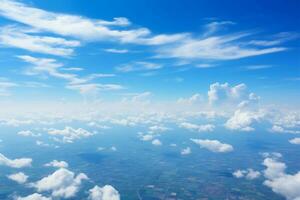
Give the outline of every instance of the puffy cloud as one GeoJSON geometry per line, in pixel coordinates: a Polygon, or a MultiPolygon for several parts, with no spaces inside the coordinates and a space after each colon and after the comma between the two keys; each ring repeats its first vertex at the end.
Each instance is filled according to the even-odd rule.
{"type": "Polygon", "coordinates": [[[179,124],[179,127],[187,129],[191,131],[204,132],[212,132],[214,130],[215,126],[211,124],[199,125],[186,122],[183,122],[179,124]]]}
{"type": "Polygon", "coordinates": [[[261,174],[259,171],[256,171],[250,168],[246,170],[238,170],[233,173],[233,176],[237,178],[241,178],[245,177],[246,179],[251,180],[258,178],[261,174]]]}
{"type": "Polygon", "coordinates": [[[117,148],[114,146],[113,145],[110,149],[113,151],[117,151],[117,148]]]}
{"type": "Polygon", "coordinates": [[[300,138],[295,138],[288,141],[292,144],[299,144],[300,146],[300,138]]]}
{"type": "Polygon", "coordinates": [[[285,163],[279,162],[275,159],[277,158],[265,158],[263,162],[263,165],[267,167],[267,168],[264,172],[265,177],[269,179],[274,179],[283,176],[285,172],[286,167],[285,163]]]}
{"type": "Polygon", "coordinates": [[[266,166],[266,171],[265,169],[264,174],[267,179],[264,183],[265,185],[269,187],[276,193],[280,194],[286,198],[288,200],[299,200],[300,198],[300,171],[295,174],[289,174],[285,173],[286,167],[285,163],[279,162],[277,159],[273,158],[265,158],[262,165],[266,166]]]}
{"type": "Polygon", "coordinates": [[[265,114],[263,111],[255,112],[238,109],[238,110],[235,111],[233,116],[228,119],[225,124],[225,127],[231,130],[248,131],[253,131],[254,129],[252,126],[253,123],[258,121],[261,119],[262,119],[265,114]]]}
{"type": "Polygon", "coordinates": [[[62,142],[67,143],[72,143],[74,140],[79,139],[86,137],[88,137],[94,135],[94,134],[86,130],[81,128],[75,129],[71,127],[67,126],[63,129],[53,129],[53,128],[48,130],[48,134],[56,136],[62,136],[62,142]]]}
{"type": "Polygon", "coordinates": [[[149,131],[148,132],[152,134],[155,133],[165,132],[166,131],[171,129],[162,125],[155,125],[150,127],[149,126],[149,131]]]}
{"type": "Polygon", "coordinates": [[[197,93],[188,98],[179,98],[177,101],[177,103],[182,104],[193,104],[201,102],[202,98],[203,99],[202,95],[201,95],[197,93]]]}
{"type": "Polygon", "coordinates": [[[221,141],[216,140],[212,140],[204,139],[206,140],[198,139],[191,139],[194,143],[199,145],[202,148],[208,149],[210,151],[218,153],[224,153],[233,151],[233,149],[232,145],[223,143],[219,142],[221,141]]]}
{"type": "Polygon", "coordinates": [[[156,146],[161,146],[162,144],[162,142],[158,139],[154,139],[152,142],[153,145],[156,146]]]}
{"type": "Polygon", "coordinates": [[[3,165],[14,168],[20,168],[27,167],[31,166],[32,160],[31,158],[24,158],[14,159],[10,159],[6,157],[2,154],[0,152],[0,165],[3,165]]]}
{"type": "Polygon", "coordinates": [[[154,135],[150,134],[145,134],[147,135],[139,135],[140,140],[145,141],[150,141],[154,139],[154,135]]]}
{"type": "Polygon", "coordinates": [[[51,192],[52,196],[59,198],[70,198],[75,196],[79,189],[83,180],[87,180],[89,178],[83,173],[81,173],[75,176],[73,172],[68,170],[64,168],[61,168],[48,176],[43,178],[35,183],[30,184],[36,188],[38,192],[43,192],[47,191],[51,192]]]}
{"type": "Polygon", "coordinates": [[[51,197],[47,197],[40,195],[42,194],[35,193],[28,196],[24,197],[17,197],[16,200],[52,200],[52,199],[51,197]]]}
{"type": "Polygon", "coordinates": [[[17,134],[22,136],[29,137],[29,136],[34,137],[38,137],[42,135],[40,134],[36,134],[29,130],[21,130],[23,131],[19,131],[17,134]]]}
{"type": "Polygon", "coordinates": [[[188,155],[192,153],[191,149],[192,148],[188,147],[181,150],[181,155],[188,155]]]}
{"type": "Polygon", "coordinates": [[[69,166],[67,162],[63,161],[60,161],[54,160],[50,162],[45,164],[46,167],[50,167],[63,168],[68,168],[68,166],[69,166]]]}
{"type": "Polygon", "coordinates": [[[286,129],[283,127],[279,125],[273,125],[271,129],[270,130],[271,132],[280,133],[284,133],[299,134],[300,132],[300,130],[292,130],[286,129]]]}
{"type": "Polygon", "coordinates": [[[120,195],[118,191],[113,187],[110,185],[105,185],[104,187],[100,187],[96,185],[96,186],[89,190],[89,195],[88,199],[91,200],[120,200],[120,195]]]}
{"type": "Polygon", "coordinates": [[[7,176],[9,179],[14,181],[20,184],[25,184],[23,183],[27,182],[28,176],[23,173],[24,172],[18,172],[20,173],[12,174],[7,176]]]}
{"type": "Polygon", "coordinates": [[[223,103],[227,101],[233,101],[237,102],[246,98],[247,98],[247,93],[246,89],[247,89],[246,85],[244,84],[243,83],[232,87],[227,83],[221,84],[217,82],[212,84],[211,83],[208,93],[208,100],[210,104],[223,103]]]}

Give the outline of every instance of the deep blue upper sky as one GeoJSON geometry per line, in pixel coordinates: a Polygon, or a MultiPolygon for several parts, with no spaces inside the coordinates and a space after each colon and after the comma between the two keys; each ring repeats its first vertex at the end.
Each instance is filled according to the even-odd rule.
{"type": "MultiPolygon", "coordinates": [[[[44,12],[50,12],[54,15],[66,14],[83,17],[89,21],[98,20],[113,21],[115,17],[123,17],[128,19],[132,24],[116,26],[104,25],[112,30],[129,30],[143,28],[147,28],[151,33],[145,36],[135,38],[128,42],[121,41],[123,36],[116,36],[109,35],[99,39],[88,36],[81,37],[79,32],[90,31],[85,28],[70,28],[67,33],[60,30],[45,21],[40,24],[35,23],[36,18],[32,12],[21,11],[21,19],[15,17],[16,10],[11,10],[3,5],[12,1],[2,1],[0,22],[1,28],[0,44],[2,48],[0,52],[1,60],[0,65],[3,82],[16,84],[11,86],[1,86],[0,90],[4,100],[14,99],[21,100],[25,94],[29,100],[56,99],[66,98],[68,100],[81,99],[81,94],[85,95],[89,92],[100,91],[101,99],[122,98],[124,95],[151,92],[157,100],[172,100],[198,93],[206,94],[208,86],[215,82],[223,83],[227,82],[233,85],[244,83],[268,102],[297,104],[297,100],[300,96],[299,91],[300,63],[299,49],[300,15],[299,11],[300,1],[240,1],[236,0],[224,1],[198,1],[194,0],[180,1],[145,1],[138,0],[124,1],[120,0],[88,1],[80,0],[76,1],[68,0],[55,1],[22,1],[22,5],[28,8],[37,8],[44,12]],[[55,50],[57,44],[43,44],[45,48],[41,50],[26,44],[21,47],[18,42],[5,38],[20,32],[33,36],[60,38],[80,42],[80,45],[73,46],[64,44],[58,44],[61,47],[70,49],[74,52],[59,56],[57,53],[41,52],[49,45],[55,50]],[[61,64],[58,69],[59,73],[67,73],[72,76],[87,77],[93,74],[109,74],[114,76],[89,79],[83,83],[74,83],[70,78],[33,68],[38,64],[19,57],[25,55],[38,59],[43,58],[50,58],[61,64]],[[141,38],[148,38],[163,34],[173,35],[185,33],[189,36],[166,43],[161,41],[155,45],[137,41],[141,38]],[[202,45],[204,39],[218,38],[218,42],[211,41],[202,45]],[[29,18],[26,22],[22,21],[22,13],[29,18]],[[75,68],[83,69],[63,71],[63,68],[75,68]],[[232,35],[238,38],[228,41],[232,35]],[[118,88],[113,88],[107,84],[112,84],[118,88]],[[87,84],[105,84],[100,86],[87,84]],[[50,28],[44,27],[48,23],[50,28]]],[[[62,23],[60,28],[67,27],[71,23],[62,23]]],[[[23,34],[20,41],[27,41],[23,34]]]]}

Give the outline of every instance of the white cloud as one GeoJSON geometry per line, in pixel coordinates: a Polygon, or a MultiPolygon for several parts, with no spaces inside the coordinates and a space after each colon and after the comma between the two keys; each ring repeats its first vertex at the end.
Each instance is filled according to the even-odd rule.
{"type": "Polygon", "coordinates": [[[252,180],[257,178],[260,177],[261,173],[258,171],[253,170],[253,169],[250,168],[246,170],[238,170],[233,173],[233,176],[237,178],[242,178],[244,177],[249,180],[252,180]]]}
{"type": "Polygon", "coordinates": [[[45,164],[46,167],[50,167],[63,168],[68,168],[68,166],[69,166],[67,162],[63,161],[54,160],[50,162],[45,164]]]}
{"type": "Polygon", "coordinates": [[[285,163],[280,162],[273,158],[265,158],[263,165],[266,166],[266,170],[264,172],[265,177],[268,179],[264,181],[265,185],[269,187],[276,193],[280,194],[286,198],[288,200],[299,200],[300,198],[300,171],[295,174],[289,174],[285,173],[286,167],[285,163]]]}
{"type": "Polygon", "coordinates": [[[24,158],[14,159],[10,159],[6,157],[2,154],[0,152],[0,165],[3,165],[14,168],[20,168],[27,167],[31,166],[32,160],[31,158],[24,158]]]}
{"type": "Polygon", "coordinates": [[[225,127],[231,130],[248,131],[253,131],[254,129],[252,126],[253,123],[258,121],[263,118],[263,117],[265,113],[262,111],[256,112],[248,111],[244,111],[240,109],[239,109],[235,111],[233,116],[228,119],[225,124],[225,127]]]}
{"type": "Polygon", "coordinates": [[[81,128],[75,129],[71,127],[67,126],[63,129],[53,129],[53,128],[48,130],[48,134],[56,136],[62,136],[62,142],[67,143],[72,143],[74,140],[83,138],[92,136],[95,133],[92,133],[86,130],[81,128]]]}
{"type": "Polygon", "coordinates": [[[203,97],[199,94],[197,93],[193,95],[189,98],[180,98],[176,101],[180,104],[192,104],[201,102],[202,98],[203,97]]]}
{"type": "Polygon", "coordinates": [[[216,140],[212,140],[204,139],[206,140],[198,139],[191,139],[194,143],[199,145],[202,149],[203,148],[207,149],[213,152],[220,153],[224,153],[233,151],[233,149],[232,145],[223,143],[219,142],[221,141],[216,140]]]}
{"type": "Polygon", "coordinates": [[[300,130],[292,130],[286,129],[283,127],[279,125],[273,125],[270,131],[272,132],[279,133],[287,133],[296,134],[300,134],[300,130]]]}
{"type": "Polygon", "coordinates": [[[115,84],[90,83],[92,80],[97,78],[112,77],[115,75],[113,74],[92,74],[86,77],[79,77],[78,74],[61,72],[60,69],[64,70],[63,64],[54,59],[44,58],[38,58],[26,55],[16,56],[26,62],[33,65],[24,73],[27,75],[50,76],[68,81],[66,88],[79,91],[81,94],[96,93],[99,91],[116,90],[124,89],[121,85],[115,84]]]}
{"type": "Polygon", "coordinates": [[[292,144],[296,144],[300,145],[300,138],[294,138],[288,141],[292,144]]]}
{"type": "Polygon", "coordinates": [[[7,176],[9,179],[14,181],[20,184],[25,184],[23,183],[27,182],[28,176],[23,173],[24,172],[18,172],[20,173],[12,174],[7,176]]]}
{"type": "Polygon", "coordinates": [[[181,150],[181,155],[188,155],[192,153],[191,149],[192,148],[188,147],[181,150]]]}
{"type": "Polygon", "coordinates": [[[16,200],[52,200],[52,199],[51,197],[47,197],[40,195],[42,194],[35,193],[30,195],[29,195],[25,197],[17,197],[16,200]]]}
{"type": "Polygon", "coordinates": [[[148,135],[139,135],[140,140],[145,141],[150,141],[154,139],[154,135],[150,134],[146,134],[148,135]]]}
{"type": "Polygon", "coordinates": [[[156,146],[161,146],[162,144],[162,142],[158,139],[154,139],[152,142],[153,145],[156,146]]]}
{"type": "Polygon", "coordinates": [[[257,70],[270,68],[274,67],[271,65],[248,65],[250,66],[246,66],[245,69],[248,70],[257,70]]]}
{"type": "Polygon", "coordinates": [[[32,183],[32,186],[36,188],[38,192],[44,192],[48,191],[51,192],[52,196],[59,198],[70,198],[75,196],[78,191],[82,181],[88,179],[88,178],[85,174],[81,173],[75,176],[73,172],[68,170],[64,168],[61,168],[48,176],[43,178],[35,183],[32,183]]]}
{"type": "Polygon", "coordinates": [[[158,56],[161,57],[187,59],[195,60],[195,59],[218,60],[230,60],[243,58],[248,57],[255,56],[277,52],[284,51],[287,49],[283,47],[279,47],[263,48],[259,47],[248,44],[242,40],[250,33],[239,33],[237,34],[225,35],[211,36],[198,39],[196,38],[190,38],[183,41],[177,44],[164,47],[158,50],[158,56]]]}
{"type": "Polygon", "coordinates": [[[118,191],[113,187],[110,185],[105,185],[104,187],[100,187],[96,185],[96,186],[89,190],[89,195],[88,199],[91,200],[120,200],[120,195],[118,191]]]}
{"type": "Polygon", "coordinates": [[[248,98],[246,89],[247,89],[246,85],[242,83],[232,87],[227,83],[221,84],[217,82],[210,85],[210,88],[208,92],[208,100],[210,104],[223,103],[227,101],[233,101],[238,102],[246,98],[248,98]]]}
{"type": "Polygon", "coordinates": [[[171,129],[162,125],[155,125],[150,127],[149,126],[149,131],[148,132],[152,134],[157,133],[164,132],[169,130],[171,129]]]}
{"type": "Polygon", "coordinates": [[[117,148],[114,146],[113,145],[110,149],[113,151],[117,151],[117,148]]]}
{"type": "Polygon", "coordinates": [[[17,134],[22,136],[29,137],[29,136],[34,137],[38,137],[42,135],[40,134],[36,134],[29,130],[21,130],[23,131],[19,131],[17,134]]]}
{"type": "Polygon", "coordinates": [[[162,68],[163,66],[162,64],[152,63],[153,62],[137,61],[139,62],[135,62],[127,64],[122,65],[118,67],[116,67],[116,70],[122,72],[130,72],[143,71],[156,70],[162,68]]]}
{"type": "Polygon", "coordinates": [[[211,22],[205,25],[206,32],[205,30],[204,36],[208,36],[213,34],[220,30],[221,29],[226,25],[234,25],[235,23],[231,21],[214,21],[212,22],[211,22]]]}
{"type": "Polygon", "coordinates": [[[74,52],[73,48],[79,46],[80,42],[73,40],[67,40],[63,38],[44,36],[39,36],[31,34],[26,30],[19,27],[6,26],[0,29],[0,45],[10,47],[18,48],[27,50],[33,52],[53,55],[62,56],[71,56],[74,52]]]}
{"type": "Polygon", "coordinates": [[[153,36],[152,35],[150,30],[146,28],[130,29],[126,29],[130,24],[129,20],[125,18],[116,18],[112,21],[99,20],[89,19],[81,16],[64,14],[52,12],[50,12],[40,9],[28,6],[22,3],[10,0],[1,0],[0,7],[0,14],[5,17],[10,19],[32,27],[38,30],[57,34],[63,36],[68,36],[87,41],[108,41],[106,40],[117,41],[123,43],[133,43],[147,45],[155,45],[168,43],[180,40],[186,37],[186,34],[165,35],[165,34],[153,36]],[[120,27],[120,30],[116,29],[120,27]]]}
{"type": "Polygon", "coordinates": [[[181,122],[183,123],[179,124],[179,127],[187,129],[191,131],[204,132],[212,132],[214,130],[215,126],[211,124],[199,125],[186,122],[181,122]]]}
{"type": "Polygon", "coordinates": [[[123,54],[127,53],[130,51],[127,49],[117,49],[111,48],[109,49],[105,49],[103,50],[110,53],[123,54]]]}

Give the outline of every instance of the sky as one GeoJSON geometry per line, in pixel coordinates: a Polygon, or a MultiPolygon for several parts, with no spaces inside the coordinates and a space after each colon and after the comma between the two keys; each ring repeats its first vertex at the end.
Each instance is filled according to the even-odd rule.
{"type": "Polygon", "coordinates": [[[207,94],[210,87],[213,83],[228,84],[232,87],[244,83],[246,88],[258,95],[264,104],[273,104],[284,107],[298,108],[300,71],[299,42],[299,1],[284,2],[280,0],[270,3],[270,1],[183,1],[122,1],[118,0],[108,1],[58,1],[22,1],[0,0],[0,54],[1,58],[0,65],[0,102],[8,107],[21,106],[25,104],[40,104],[46,106],[50,103],[107,102],[117,103],[137,99],[146,99],[156,103],[168,103],[191,97],[196,94],[209,101],[207,94]]]}
{"type": "MultiPolygon", "coordinates": [[[[174,176],[162,166],[171,160],[156,161],[165,153],[172,152],[184,168],[196,174],[200,172],[209,176],[216,172],[218,180],[236,178],[240,181],[260,180],[256,186],[266,186],[255,190],[261,199],[271,192],[288,200],[300,200],[300,174],[298,160],[300,137],[295,135],[300,133],[300,39],[300,1],[240,0],[219,1],[215,0],[150,0],[88,0],[0,0],[0,125],[1,129],[0,148],[0,167],[6,170],[0,176],[0,180],[14,181],[2,184],[0,198],[11,198],[19,200],[39,199],[43,200],[76,198],[78,194],[92,200],[119,200],[121,195],[128,199],[137,191],[130,181],[142,188],[131,176],[126,167],[136,176],[143,169],[147,174],[153,165],[161,172],[174,176]],[[185,165],[180,161],[187,156],[193,164],[204,164],[206,168],[185,165]],[[102,155],[114,155],[118,156],[107,156],[109,162],[97,163],[102,155]],[[89,186],[79,191],[82,183],[89,180],[89,186]],[[49,174],[45,169],[50,167],[57,169],[49,174]],[[123,169],[128,180],[119,177],[123,169]],[[227,161],[230,171],[222,171],[227,161]],[[128,185],[132,186],[133,192],[125,192],[128,185]],[[137,167],[133,168],[123,165],[123,161],[137,167]],[[211,166],[220,167],[221,171],[211,170],[211,166]],[[21,189],[17,191],[13,182],[18,183],[21,189]],[[97,170],[89,168],[92,164],[96,164],[97,170]],[[101,169],[104,176],[98,176],[101,169]],[[29,167],[28,172],[22,169],[29,167]]],[[[241,187],[249,187],[253,196],[253,185],[237,181],[241,187]]],[[[207,187],[195,187],[199,193],[209,188],[210,184],[203,182],[207,187]]],[[[235,187],[228,185],[235,195],[239,195],[235,187]]],[[[170,182],[178,184],[176,180],[168,182],[164,181],[169,191],[170,182]]],[[[191,181],[190,176],[178,173],[191,181]]],[[[216,187],[214,177],[209,177],[216,187]]],[[[151,174],[149,178],[158,179],[151,174]]]]}

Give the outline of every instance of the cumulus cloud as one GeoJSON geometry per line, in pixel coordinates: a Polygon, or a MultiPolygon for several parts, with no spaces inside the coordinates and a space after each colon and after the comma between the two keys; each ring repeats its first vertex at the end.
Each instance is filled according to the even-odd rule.
{"type": "Polygon", "coordinates": [[[100,187],[96,185],[96,186],[89,190],[89,194],[88,199],[91,200],[120,200],[120,195],[119,193],[115,188],[110,185],[106,185],[102,187],[100,187]]]}
{"type": "Polygon", "coordinates": [[[162,142],[158,139],[154,139],[152,142],[153,145],[156,146],[161,146],[162,144],[162,142]]]}
{"type": "Polygon", "coordinates": [[[69,166],[67,162],[63,161],[54,160],[50,162],[45,164],[46,167],[50,167],[63,168],[68,168],[68,166],[69,166]]]}
{"type": "Polygon", "coordinates": [[[24,172],[18,172],[20,173],[12,174],[7,176],[9,179],[14,181],[20,184],[25,184],[23,183],[27,182],[28,176],[23,173],[24,172]]]}
{"type": "Polygon", "coordinates": [[[300,145],[300,138],[294,138],[288,141],[292,144],[296,144],[300,145]]]}
{"type": "Polygon", "coordinates": [[[300,130],[293,130],[287,129],[279,125],[273,125],[271,129],[270,130],[271,132],[278,133],[287,133],[296,134],[300,134],[300,130]]]}
{"type": "Polygon", "coordinates": [[[279,161],[275,158],[265,158],[263,162],[263,164],[266,168],[264,172],[264,176],[265,176],[267,180],[263,182],[265,185],[271,188],[274,192],[279,194],[283,196],[288,200],[299,200],[300,198],[300,190],[299,192],[300,184],[300,172],[298,172],[294,174],[287,174],[285,171],[287,167],[285,163],[279,161]]]}
{"type": "Polygon", "coordinates": [[[257,178],[260,177],[261,173],[258,171],[253,170],[253,169],[250,168],[246,170],[236,170],[233,174],[234,177],[238,178],[242,178],[244,177],[249,180],[252,180],[257,178]]]}
{"type": "Polygon", "coordinates": [[[38,192],[47,192],[45,191],[51,192],[52,196],[58,198],[70,198],[75,196],[79,189],[83,180],[87,180],[89,178],[83,173],[81,173],[75,176],[74,172],[68,170],[64,168],[61,168],[48,176],[43,178],[35,183],[30,184],[35,188],[36,188],[38,192]]]}
{"type": "Polygon", "coordinates": [[[204,139],[206,140],[198,139],[191,139],[194,143],[198,145],[202,148],[208,149],[210,151],[218,153],[224,153],[233,151],[233,146],[229,144],[223,143],[217,140],[212,140],[204,139]]]}
{"type": "Polygon", "coordinates": [[[17,134],[22,136],[29,137],[29,136],[34,137],[38,137],[42,135],[40,134],[36,134],[29,130],[21,130],[23,131],[19,131],[17,134]]]}
{"type": "Polygon", "coordinates": [[[257,122],[263,118],[265,114],[263,111],[260,111],[256,112],[238,109],[234,112],[233,116],[232,116],[226,121],[225,126],[227,128],[231,130],[247,131],[251,131],[256,130],[252,127],[252,123],[257,122]]]}
{"type": "Polygon", "coordinates": [[[227,83],[221,84],[217,82],[212,84],[211,83],[208,93],[208,100],[210,104],[222,103],[230,101],[238,102],[246,98],[247,98],[247,89],[246,85],[242,83],[232,87],[227,83]]]}
{"type": "Polygon", "coordinates": [[[142,135],[141,133],[139,136],[140,140],[145,141],[150,141],[154,139],[154,135],[150,134],[142,135]]]}
{"type": "Polygon", "coordinates": [[[62,136],[62,142],[67,143],[71,143],[75,140],[87,137],[94,135],[94,134],[86,130],[81,128],[75,129],[71,127],[67,126],[63,129],[53,129],[53,128],[48,130],[48,134],[56,136],[62,136]]]}
{"type": "Polygon", "coordinates": [[[181,150],[181,155],[188,155],[192,153],[191,149],[192,148],[188,147],[181,150]]]}
{"type": "Polygon", "coordinates": [[[187,104],[189,105],[201,102],[203,99],[202,95],[197,93],[188,98],[179,98],[177,101],[177,103],[182,104],[187,104]]]}
{"type": "Polygon", "coordinates": [[[31,166],[32,160],[31,158],[25,158],[11,159],[7,158],[7,157],[0,153],[0,165],[2,165],[14,168],[20,168],[27,167],[31,166]]]}
{"type": "Polygon", "coordinates": [[[162,125],[153,125],[155,126],[151,126],[149,127],[149,131],[148,132],[152,134],[155,133],[165,132],[166,131],[171,129],[162,125]]]}
{"type": "Polygon", "coordinates": [[[215,126],[211,124],[199,125],[191,123],[185,122],[183,122],[179,124],[179,127],[187,129],[191,131],[202,132],[212,132],[215,128],[215,126]]]}
{"type": "Polygon", "coordinates": [[[52,200],[52,198],[50,197],[46,197],[40,194],[36,193],[29,195],[25,197],[17,197],[16,200],[52,200]]]}

